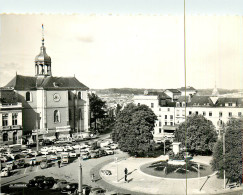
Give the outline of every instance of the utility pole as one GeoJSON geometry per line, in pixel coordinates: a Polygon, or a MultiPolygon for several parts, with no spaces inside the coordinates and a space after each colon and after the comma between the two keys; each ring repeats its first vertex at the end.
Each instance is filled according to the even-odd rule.
{"type": "Polygon", "coordinates": [[[165,142],[166,140],[164,138],[164,156],[165,154],[165,142]]]}
{"type": "Polygon", "coordinates": [[[200,176],[200,163],[198,163],[198,188],[200,191],[200,184],[199,180],[200,176]]]}
{"type": "Polygon", "coordinates": [[[225,173],[225,130],[223,130],[223,154],[224,168],[224,189],[226,189],[226,183],[225,180],[226,182],[225,173]]]}
{"type": "Polygon", "coordinates": [[[36,117],[37,115],[36,120],[36,150],[38,153],[39,149],[39,140],[38,135],[39,137],[38,132],[38,127],[39,117],[39,113],[37,113],[36,117]]]}
{"type": "Polygon", "coordinates": [[[78,193],[79,195],[83,195],[82,186],[82,170],[81,157],[79,157],[79,180],[78,193]]]}
{"type": "Polygon", "coordinates": [[[117,178],[117,183],[118,181],[118,157],[115,157],[116,166],[117,178]]]}

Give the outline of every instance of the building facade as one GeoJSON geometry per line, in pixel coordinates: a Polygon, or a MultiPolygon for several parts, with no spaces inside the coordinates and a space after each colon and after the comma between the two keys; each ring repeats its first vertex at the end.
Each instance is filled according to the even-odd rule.
{"type": "Polygon", "coordinates": [[[181,96],[176,100],[172,103],[172,98],[165,101],[161,98],[163,95],[152,93],[146,93],[146,95],[142,95],[134,96],[133,100],[136,105],[144,104],[153,110],[156,115],[158,119],[155,123],[155,126],[153,134],[155,139],[174,138],[174,132],[180,123],[184,122],[186,117],[194,114],[198,115],[202,115],[213,123],[216,129],[217,133],[220,133],[220,130],[222,130],[222,125],[226,123],[231,118],[235,118],[242,117],[243,109],[243,98],[234,98],[222,97],[218,96],[218,92],[214,88],[212,96],[199,96],[195,95],[181,96]]]}
{"type": "Polygon", "coordinates": [[[0,144],[6,145],[17,144],[21,144],[22,140],[22,103],[18,102],[17,101],[17,94],[12,90],[1,88],[0,91],[0,144]]]}
{"type": "Polygon", "coordinates": [[[42,45],[40,49],[40,53],[35,57],[35,76],[30,76],[16,75],[5,87],[5,88],[14,90],[17,94],[18,101],[22,103],[23,109],[23,134],[31,134],[34,142],[37,134],[36,129],[39,129],[38,134],[39,138],[57,139],[62,138],[67,138],[76,133],[87,132],[89,127],[89,110],[88,87],[83,84],[74,77],[56,77],[52,76],[51,59],[46,52],[46,48],[44,45],[44,37],[42,40],[42,45]]]}

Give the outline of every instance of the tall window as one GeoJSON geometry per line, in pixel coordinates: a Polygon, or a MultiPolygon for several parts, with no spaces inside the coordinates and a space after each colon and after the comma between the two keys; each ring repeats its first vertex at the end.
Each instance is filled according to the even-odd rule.
{"type": "Polygon", "coordinates": [[[29,91],[27,92],[26,93],[26,98],[25,96],[26,101],[32,101],[31,93],[29,91]]]}
{"type": "Polygon", "coordinates": [[[167,122],[165,122],[165,125],[167,125],[167,122]]]}
{"type": "Polygon", "coordinates": [[[212,112],[210,110],[209,115],[210,116],[212,116],[212,112]]]}
{"type": "Polygon", "coordinates": [[[17,121],[18,113],[12,113],[12,125],[17,125],[17,121]]]}
{"type": "Polygon", "coordinates": [[[55,123],[60,122],[60,112],[57,110],[55,110],[54,113],[54,121],[55,123]]]}
{"type": "Polygon", "coordinates": [[[232,112],[229,112],[229,117],[232,117],[232,112]]]}
{"type": "Polygon", "coordinates": [[[71,93],[72,92],[68,91],[68,99],[71,100],[71,93]]]}
{"type": "Polygon", "coordinates": [[[219,117],[222,117],[222,112],[219,112],[219,117]]]}
{"type": "Polygon", "coordinates": [[[170,125],[173,126],[173,122],[170,122],[170,125]]]}
{"type": "Polygon", "coordinates": [[[140,106],[140,103],[138,103],[138,106],[140,106]]]}
{"type": "Polygon", "coordinates": [[[4,133],[3,136],[3,141],[8,141],[8,133],[4,133]]]}
{"type": "Polygon", "coordinates": [[[155,107],[154,106],[154,103],[151,103],[151,108],[155,107]]]}
{"type": "Polygon", "coordinates": [[[79,119],[82,120],[83,120],[83,115],[82,110],[83,109],[79,108],[79,119]]]}
{"type": "Polygon", "coordinates": [[[160,127],[159,129],[159,133],[161,133],[162,129],[160,127]]]}
{"type": "Polygon", "coordinates": [[[193,112],[189,111],[189,115],[193,114],[191,113],[193,112]]]}
{"type": "Polygon", "coordinates": [[[167,119],[167,115],[165,115],[165,119],[167,119]]]}
{"type": "Polygon", "coordinates": [[[72,120],[72,112],[70,108],[69,111],[69,120],[72,120]]]}
{"type": "Polygon", "coordinates": [[[241,117],[242,115],[242,113],[240,112],[238,112],[238,117],[241,117]]]}
{"type": "Polygon", "coordinates": [[[78,99],[82,99],[82,95],[81,92],[78,92],[78,99]]]}
{"type": "Polygon", "coordinates": [[[203,112],[203,116],[206,116],[206,112],[204,110],[203,112]]]}
{"type": "Polygon", "coordinates": [[[167,111],[170,111],[170,108],[168,108],[167,111]]]}
{"type": "Polygon", "coordinates": [[[2,125],[4,126],[8,126],[8,114],[3,114],[2,117],[2,125]]]}
{"type": "Polygon", "coordinates": [[[170,119],[173,119],[173,115],[170,115],[170,119]]]}
{"type": "Polygon", "coordinates": [[[196,111],[195,114],[198,115],[198,111],[196,111]]]}
{"type": "Polygon", "coordinates": [[[161,121],[159,121],[159,126],[161,126],[161,121]]]}

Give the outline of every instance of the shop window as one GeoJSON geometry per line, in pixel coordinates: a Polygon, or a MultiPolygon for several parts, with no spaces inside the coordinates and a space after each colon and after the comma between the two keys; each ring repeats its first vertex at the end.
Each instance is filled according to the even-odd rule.
{"type": "Polygon", "coordinates": [[[4,133],[3,136],[3,141],[8,141],[8,133],[4,133]]]}

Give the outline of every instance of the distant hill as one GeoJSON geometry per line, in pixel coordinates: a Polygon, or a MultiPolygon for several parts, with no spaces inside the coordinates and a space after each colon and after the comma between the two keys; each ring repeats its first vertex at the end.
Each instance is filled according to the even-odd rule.
{"type": "MultiPolygon", "coordinates": [[[[163,89],[154,89],[136,88],[109,88],[107,89],[91,89],[95,91],[96,91],[97,94],[130,94],[137,95],[144,94],[145,89],[146,90],[151,91],[156,91],[161,92],[165,90],[163,89]]],[[[226,89],[218,89],[220,95],[227,94],[236,93],[241,91],[243,90],[233,89],[234,90],[226,89]]],[[[213,90],[214,89],[197,89],[198,93],[198,95],[211,95],[213,90]]]]}
{"type": "Polygon", "coordinates": [[[108,89],[91,89],[95,91],[96,91],[97,94],[133,94],[135,95],[144,94],[145,89],[146,90],[151,91],[163,91],[163,89],[151,89],[135,88],[110,88],[108,89]]]}

